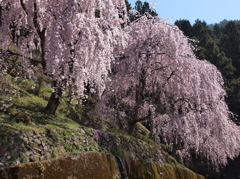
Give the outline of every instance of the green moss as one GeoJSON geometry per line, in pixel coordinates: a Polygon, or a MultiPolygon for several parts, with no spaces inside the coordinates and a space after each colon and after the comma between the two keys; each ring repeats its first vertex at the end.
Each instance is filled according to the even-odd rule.
{"type": "Polygon", "coordinates": [[[204,177],[196,174],[189,170],[184,169],[186,168],[181,168],[174,166],[159,165],[154,163],[144,162],[146,161],[140,161],[129,158],[125,162],[125,164],[128,175],[129,178],[134,179],[142,178],[149,179],[201,179],[199,178],[204,179],[204,177]]]}
{"type": "Polygon", "coordinates": [[[14,44],[13,42],[9,47],[9,51],[16,53],[18,53],[20,51],[19,47],[14,44]]]}
{"type": "Polygon", "coordinates": [[[116,148],[118,149],[113,149],[111,152],[111,153],[120,157],[123,157],[124,153],[124,150],[121,148],[116,148]]]}
{"type": "Polygon", "coordinates": [[[15,105],[18,105],[18,107],[25,107],[25,109],[31,110],[36,109],[34,110],[43,108],[47,105],[47,101],[32,94],[29,94],[28,92],[28,94],[20,98],[14,98],[15,100],[15,105]]]}
{"type": "Polygon", "coordinates": [[[57,129],[55,130],[60,130],[62,128],[55,124],[48,124],[44,127],[47,129],[53,130],[57,129]]]}
{"type": "Polygon", "coordinates": [[[57,150],[53,150],[53,153],[57,155],[59,155],[59,151],[57,150]]]}
{"type": "Polygon", "coordinates": [[[46,170],[45,166],[41,163],[39,165],[39,172],[42,173],[46,170]]]}
{"type": "Polygon", "coordinates": [[[67,126],[65,127],[72,130],[76,130],[82,125],[80,125],[77,123],[73,121],[71,121],[68,123],[65,122],[61,123],[65,126],[67,126]]]}
{"type": "Polygon", "coordinates": [[[33,131],[37,132],[42,131],[45,129],[39,126],[30,126],[23,123],[20,123],[18,124],[13,125],[19,130],[22,131],[33,131]]]}
{"type": "Polygon", "coordinates": [[[114,174],[113,179],[121,179],[121,176],[119,175],[115,175],[114,174]]]}

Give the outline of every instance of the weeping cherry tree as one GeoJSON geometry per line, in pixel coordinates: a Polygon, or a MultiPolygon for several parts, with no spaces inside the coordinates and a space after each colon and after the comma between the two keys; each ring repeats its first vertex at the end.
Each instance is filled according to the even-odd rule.
{"type": "Polygon", "coordinates": [[[19,55],[25,63],[26,72],[26,76],[31,76],[32,72],[31,62],[36,62],[41,64],[45,74],[51,78],[53,82],[53,91],[45,111],[50,114],[54,114],[59,104],[66,86],[71,87],[72,95],[76,94],[79,95],[83,93],[84,87],[84,83],[90,83],[96,85],[100,95],[104,88],[104,81],[110,68],[110,63],[115,57],[121,54],[126,45],[124,33],[122,33],[121,27],[125,22],[126,18],[125,0],[110,0],[106,1],[98,0],[40,0],[1,0],[0,5],[1,14],[0,27],[1,31],[0,36],[0,40],[1,50],[6,52],[13,53],[10,48],[12,44],[16,44],[20,48],[19,55]],[[32,58],[37,55],[37,58],[32,58]]]}
{"type": "MultiPolygon", "coordinates": [[[[153,137],[160,142],[167,144],[183,163],[197,159],[208,161],[208,165],[216,169],[227,164],[228,158],[232,159],[239,155],[240,142],[239,135],[239,128],[229,119],[230,113],[224,100],[226,93],[223,87],[224,83],[221,74],[215,66],[206,61],[199,60],[194,56],[193,49],[189,42],[189,39],[175,25],[171,25],[158,18],[152,17],[147,12],[144,16],[133,22],[123,30],[129,35],[128,42],[128,48],[125,49],[124,55],[116,59],[112,64],[112,72],[109,76],[110,79],[102,99],[106,105],[119,111],[126,115],[130,134],[134,129],[134,127],[137,122],[147,121],[153,137]]],[[[132,13],[137,14],[133,9],[132,13]]]]}

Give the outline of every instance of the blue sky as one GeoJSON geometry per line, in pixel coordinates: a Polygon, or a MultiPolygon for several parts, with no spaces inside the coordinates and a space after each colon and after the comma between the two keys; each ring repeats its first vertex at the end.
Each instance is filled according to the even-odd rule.
{"type": "MultiPolygon", "coordinates": [[[[207,24],[217,23],[223,20],[223,19],[232,20],[240,20],[240,0],[146,0],[148,2],[154,2],[155,4],[155,8],[159,16],[165,18],[169,18],[168,22],[173,23],[177,20],[182,19],[187,19],[193,24],[197,18],[198,19],[203,20],[207,22],[207,24]]],[[[131,3],[132,7],[136,6],[135,5],[136,0],[127,0],[131,3]]],[[[143,3],[145,0],[142,0],[143,3]]]]}

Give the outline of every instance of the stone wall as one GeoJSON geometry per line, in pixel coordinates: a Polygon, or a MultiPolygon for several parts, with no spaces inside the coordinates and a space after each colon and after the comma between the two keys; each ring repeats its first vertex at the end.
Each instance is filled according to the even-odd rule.
{"type": "Polygon", "coordinates": [[[99,151],[100,149],[98,143],[94,139],[93,133],[91,129],[85,128],[80,128],[76,130],[64,129],[54,129],[42,131],[28,131],[24,130],[20,131],[6,130],[5,128],[5,132],[0,135],[0,148],[2,151],[0,155],[0,167],[6,167],[23,163],[43,161],[43,160],[47,160],[61,156],[65,156],[70,153],[88,151],[99,151]]]}
{"type": "Polygon", "coordinates": [[[0,126],[0,147],[1,151],[0,156],[0,179],[26,179],[31,178],[38,179],[55,179],[53,178],[62,179],[120,179],[122,174],[120,162],[116,159],[116,155],[120,157],[125,168],[124,173],[130,179],[193,179],[203,179],[203,177],[192,172],[176,162],[176,160],[163,151],[160,146],[147,138],[140,139],[130,136],[117,133],[106,133],[102,131],[85,127],[81,127],[76,129],[71,129],[63,127],[57,127],[41,130],[15,130],[10,126],[0,126]]]}
{"type": "Polygon", "coordinates": [[[31,179],[29,178],[38,179],[109,179],[116,179],[120,177],[118,170],[117,164],[113,155],[95,152],[87,152],[73,156],[69,156],[65,158],[56,159],[45,161],[32,163],[22,164],[16,167],[11,167],[3,169],[0,169],[0,179],[31,179]]]}
{"type": "MultiPolygon", "coordinates": [[[[120,169],[119,164],[114,156],[110,154],[95,152],[86,152],[74,155],[63,158],[50,160],[46,161],[23,164],[15,167],[4,168],[0,169],[0,179],[28,179],[32,178],[37,179],[121,179],[121,175],[122,171],[118,170],[120,169]]],[[[124,171],[126,178],[131,179],[204,179],[204,177],[196,174],[191,171],[187,169],[177,167],[162,165],[162,166],[147,162],[134,160],[133,158],[129,158],[126,160],[124,160],[124,171]]]]}

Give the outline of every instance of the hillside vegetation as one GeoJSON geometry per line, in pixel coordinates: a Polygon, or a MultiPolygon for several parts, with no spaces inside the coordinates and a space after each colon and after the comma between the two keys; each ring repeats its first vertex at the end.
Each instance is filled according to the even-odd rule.
{"type": "MultiPolygon", "coordinates": [[[[1,100],[8,101],[0,113],[0,169],[0,177],[6,178],[14,174],[19,177],[27,177],[33,175],[40,178],[48,175],[61,166],[57,165],[59,160],[66,164],[64,170],[68,166],[67,162],[75,162],[75,157],[79,158],[79,164],[82,168],[77,167],[82,173],[77,172],[87,178],[93,176],[97,178],[103,170],[94,165],[96,158],[100,155],[104,156],[106,154],[85,153],[88,152],[99,152],[109,154],[116,155],[124,159],[127,168],[126,169],[129,174],[136,178],[146,176],[153,177],[159,173],[155,171],[154,165],[159,166],[163,176],[168,177],[182,177],[187,176],[196,177],[198,176],[177,162],[173,157],[163,150],[165,146],[161,146],[149,138],[149,132],[140,122],[131,136],[123,130],[116,119],[100,119],[90,112],[93,107],[94,101],[89,101],[83,104],[70,103],[66,97],[62,99],[59,109],[55,115],[50,115],[43,113],[45,107],[47,103],[47,96],[51,96],[51,88],[47,87],[49,83],[48,78],[43,78],[41,87],[36,89],[37,84],[33,80],[20,77],[13,77],[7,74],[4,79],[4,83],[8,88],[8,92],[6,96],[1,96],[1,100]],[[94,173],[88,175],[83,166],[90,165],[94,168],[94,173]],[[149,167],[143,168],[144,172],[133,167],[142,167],[143,165],[149,167]],[[12,168],[5,170],[2,168],[11,167],[19,167],[17,171],[12,168]],[[91,155],[95,155],[94,162],[90,159],[91,155]],[[132,169],[137,172],[131,173],[132,169]]],[[[104,158],[98,160],[103,165],[109,165],[104,158]]],[[[67,172],[63,172],[60,177],[68,176],[67,172]]],[[[104,176],[108,174],[109,170],[106,169],[104,176]]],[[[115,173],[117,179],[121,174],[115,173]]],[[[72,172],[77,168],[71,168],[72,172]]],[[[109,166],[112,171],[113,166],[109,166]]]]}

